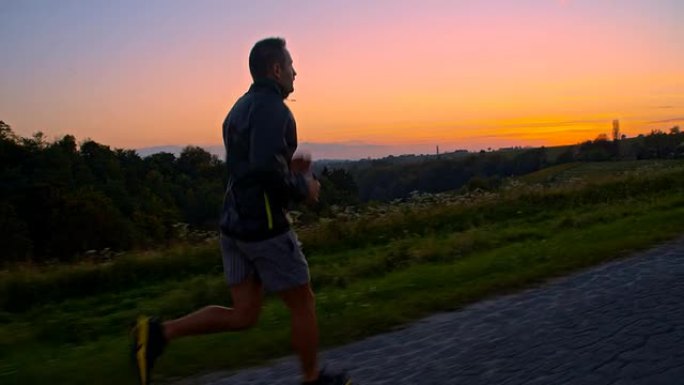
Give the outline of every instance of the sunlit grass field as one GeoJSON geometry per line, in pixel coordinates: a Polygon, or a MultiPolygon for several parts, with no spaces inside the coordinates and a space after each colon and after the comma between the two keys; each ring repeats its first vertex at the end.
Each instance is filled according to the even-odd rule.
{"type": "MultiPolygon", "coordinates": [[[[356,219],[338,219],[299,231],[310,264],[317,297],[323,346],[333,346],[394,328],[432,312],[456,309],[489,296],[515,291],[581,268],[618,258],[684,234],[684,161],[655,161],[563,165],[512,181],[495,193],[476,193],[426,205],[404,203],[386,211],[384,215],[369,212],[356,219]]],[[[142,313],[172,318],[209,304],[231,305],[216,243],[201,246],[181,247],[149,253],[124,255],[108,263],[44,267],[20,267],[0,273],[0,384],[116,384],[135,383],[129,359],[128,330],[131,322],[142,313]]],[[[289,354],[289,316],[278,300],[268,299],[258,326],[250,331],[188,338],[169,345],[154,374],[169,383],[173,378],[258,364],[289,354]]]]}

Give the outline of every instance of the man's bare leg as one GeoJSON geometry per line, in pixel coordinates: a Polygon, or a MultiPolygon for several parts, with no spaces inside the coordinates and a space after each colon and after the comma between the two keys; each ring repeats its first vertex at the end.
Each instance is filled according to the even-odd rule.
{"type": "Polygon", "coordinates": [[[277,293],[289,309],[291,313],[291,322],[292,344],[293,348],[300,358],[304,382],[317,380],[319,374],[318,361],[318,349],[319,337],[315,306],[315,302],[314,295],[309,284],[300,286],[277,293]]]}
{"type": "Polygon", "coordinates": [[[229,308],[217,306],[207,306],[195,312],[178,319],[168,321],[163,323],[163,332],[167,341],[185,336],[240,330],[249,328],[257,322],[260,314],[263,301],[263,291],[262,284],[251,276],[244,282],[231,287],[231,294],[233,302],[233,307],[229,308]]]}

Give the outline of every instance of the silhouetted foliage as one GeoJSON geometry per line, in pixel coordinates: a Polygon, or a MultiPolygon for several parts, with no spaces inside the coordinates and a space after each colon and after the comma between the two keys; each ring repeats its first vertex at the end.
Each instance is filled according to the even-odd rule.
{"type": "Polygon", "coordinates": [[[358,187],[352,175],[347,171],[343,169],[328,169],[326,166],[321,173],[319,180],[321,184],[321,190],[319,202],[316,208],[319,212],[324,211],[335,205],[354,205],[359,203],[358,187]]]}
{"type": "Polygon", "coordinates": [[[350,169],[358,184],[360,199],[364,201],[376,200],[385,201],[407,197],[413,191],[434,193],[464,188],[469,189],[475,188],[492,189],[499,185],[502,178],[519,175],[535,171],[548,165],[546,149],[542,148],[522,149],[509,152],[481,152],[467,156],[451,157],[445,154],[416,161],[412,163],[393,164],[391,157],[376,161],[365,167],[351,167],[350,169]],[[467,185],[473,178],[479,178],[471,184],[467,185]]]}
{"type": "MultiPolygon", "coordinates": [[[[49,143],[41,132],[27,138],[18,137],[7,123],[0,122],[0,263],[19,262],[73,261],[91,250],[149,248],[184,238],[183,233],[187,228],[216,230],[227,177],[224,162],[200,147],[187,146],[180,154],[158,153],[142,158],[133,150],[115,149],[88,139],[77,145],[75,136],[67,135],[49,143]]],[[[676,125],[667,132],[656,130],[629,140],[614,127],[612,141],[604,134],[591,141],[555,150],[555,156],[546,148],[519,148],[473,153],[462,151],[425,156],[414,155],[392,156],[381,159],[343,162],[337,167],[318,168],[322,189],[319,203],[312,209],[303,209],[305,220],[315,220],[318,215],[327,215],[334,206],[343,207],[369,201],[387,201],[406,198],[414,191],[436,193],[451,190],[496,190],[505,178],[530,173],[553,164],[580,161],[613,161],[627,159],[684,158],[684,135],[676,125]]]]}
{"type": "Polygon", "coordinates": [[[77,145],[75,137],[67,135],[49,144],[40,132],[29,139],[15,136],[8,124],[0,122],[0,245],[3,251],[0,262],[29,261],[41,262],[53,260],[70,261],[89,250],[125,250],[133,248],[152,247],[175,240],[179,221],[195,228],[215,229],[226,179],[224,164],[214,156],[198,147],[187,147],[177,159],[173,154],[156,154],[143,159],[133,150],[112,149],[89,139],[77,145]]]}

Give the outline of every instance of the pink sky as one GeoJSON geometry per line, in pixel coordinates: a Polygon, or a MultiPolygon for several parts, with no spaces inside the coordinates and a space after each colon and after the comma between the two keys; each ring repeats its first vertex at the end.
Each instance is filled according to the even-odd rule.
{"type": "Polygon", "coordinates": [[[71,133],[80,140],[88,138],[116,147],[133,148],[160,145],[211,145],[221,143],[220,124],[231,105],[250,85],[246,58],[253,42],[265,36],[286,37],[298,74],[289,104],[298,122],[300,142],[331,143],[356,142],[422,148],[438,145],[443,149],[572,144],[610,131],[612,119],[620,119],[623,132],[630,136],[684,124],[684,23],[676,18],[684,14],[684,1],[556,1],[552,0],[470,1],[283,1],[126,2],[82,1],[11,1],[0,4],[0,50],[12,53],[0,69],[0,117],[24,137],[40,130],[52,138],[71,133]]]}

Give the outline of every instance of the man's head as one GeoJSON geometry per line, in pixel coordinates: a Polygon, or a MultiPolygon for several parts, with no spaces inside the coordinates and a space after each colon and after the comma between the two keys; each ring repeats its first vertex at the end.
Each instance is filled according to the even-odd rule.
{"type": "Polygon", "coordinates": [[[286,43],[284,39],[280,38],[267,38],[256,43],[252,49],[249,56],[249,68],[253,79],[268,78],[275,80],[280,86],[283,92],[284,97],[287,97],[290,93],[294,91],[293,83],[297,72],[293,69],[293,62],[290,54],[286,47],[286,43]]]}

